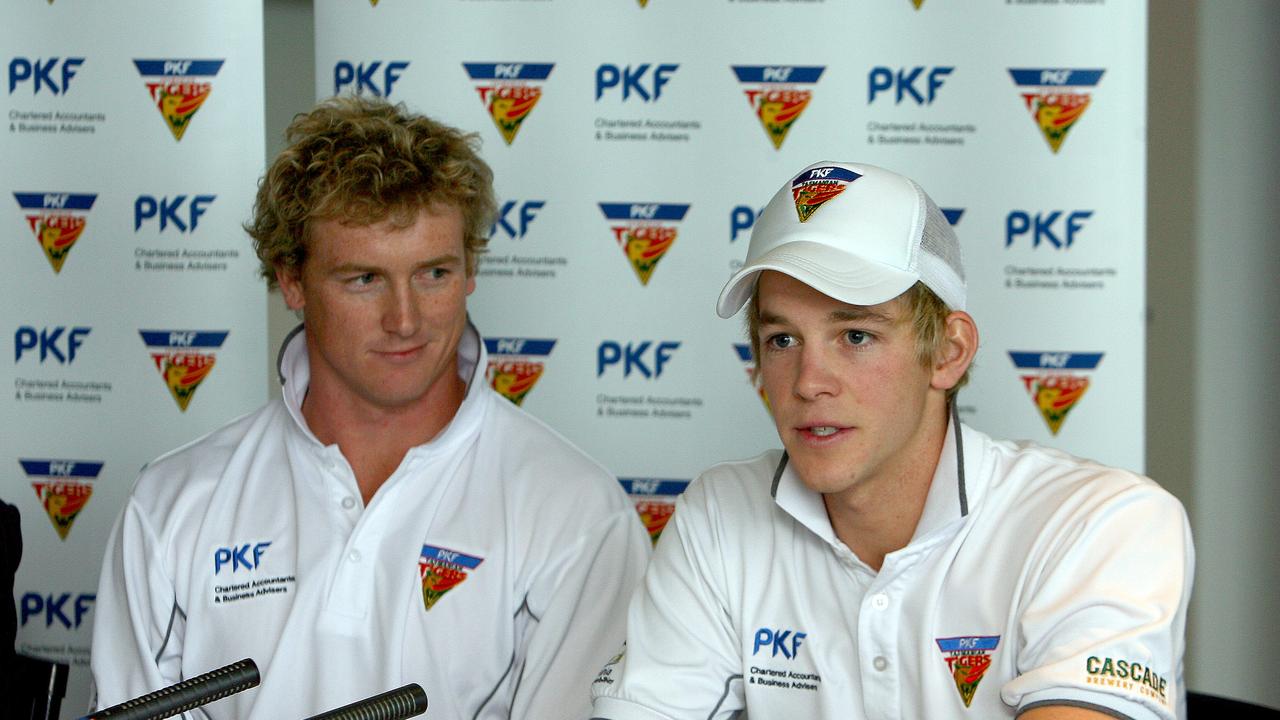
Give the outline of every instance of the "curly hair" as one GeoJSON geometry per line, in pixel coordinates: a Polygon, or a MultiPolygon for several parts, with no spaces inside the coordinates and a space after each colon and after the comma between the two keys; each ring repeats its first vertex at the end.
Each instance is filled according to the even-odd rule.
{"type": "Polygon", "coordinates": [[[434,204],[457,207],[463,216],[466,271],[474,275],[478,255],[483,252],[496,210],[491,168],[478,156],[479,136],[465,133],[382,100],[354,96],[329,99],[307,113],[297,115],[286,131],[287,148],[278,155],[259,183],[252,221],[246,224],[269,288],[276,288],[276,270],[299,272],[305,262],[313,222],[336,219],[352,225],[368,225],[388,221],[398,226],[412,225],[419,210],[434,204]]]}

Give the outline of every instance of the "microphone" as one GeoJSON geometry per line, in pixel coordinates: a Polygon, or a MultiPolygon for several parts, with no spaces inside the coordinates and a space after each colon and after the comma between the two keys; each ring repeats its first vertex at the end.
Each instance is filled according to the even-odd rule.
{"type": "Polygon", "coordinates": [[[305,719],[308,720],[402,720],[422,714],[427,710],[428,700],[422,687],[414,682],[400,688],[367,698],[363,700],[305,719]]]}
{"type": "Polygon", "coordinates": [[[79,720],[157,720],[170,717],[258,685],[260,681],[259,669],[252,660],[247,658],[242,660],[86,716],[79,720]]]}

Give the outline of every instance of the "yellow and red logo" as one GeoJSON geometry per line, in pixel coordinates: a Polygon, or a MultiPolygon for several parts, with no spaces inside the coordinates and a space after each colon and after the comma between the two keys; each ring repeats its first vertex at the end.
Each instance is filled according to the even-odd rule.
{"type": "Polygon", "coordinates": [[[606,219],[610,221],[614,237],[642,285],[647,285],[659,262],[671,248],[678,236],[678,223],[683,220],[689,208],[689,204],[639,203],[603,203],[598,204],[606,219]]]}
{"type": "Polygon", "coordinates": [[[811,86],[818,82],[824,70],[824,66],[745,66],[731,66],[735,74],[744,87],[744,92],[754,113],[776,149],[780,149],[789,131],[805,110],[813,97],[811,86]]]}
{"type": "Polygon", "coordinates": [[[791,185],[794,203],[800,222],[805,222],[824,204],[842,193],[849,184],[862,176],[858,173],[840,166],[825,166],[810,169],[794,178],[791,185]]]}
{"type": "Polygon", "coordinates": [[[688,480],[679,480],[648,478],[619,478],[620,484],[633,501],[641,520],[649,534],[652,542],[656,543],[660,535],[673,514],[675,499],[688,487],[688,480]]]}
{"type": "Polygon", "coordinates": [[[468,579],[468,572],[475,569],[483,562],[482,558],[443,548],[424,544],[418,562],[418,566],[424,607],[428,612],[446,594],[468,579]]]}
{"type": "Polygon", "coordinates": [[[969,707],[981,680],[992,663],[991,655],[998,647],[1000,636],[967,636],[935,639],[965,707],[969,707]]]}
{"type": "Polygon", "coordinates": [[[1103,353],[1034,352],[1010,351],[1009,355],[1015,366],[1023,372],[1020,376],[1025,388],[1052,434],[1058,433],[1068,414],[1081,399],[1089,387],[1090,379],[1085,373],[1095,370],[1102,357],[1103,353]]]}
{"type": "Polygon", "coordinates": [[[486,378],[491,387],[516,405],[521,405],[543,373],[546,359],[557,341],[552,339],[501,338],[486,338],[484,342],[489,356],[486,372],[486,378]]]}
{"type": "Polygon", "coordinates": [[[19,463],[30,480],[33,488],[53,527],[60,538],[65,541],[77,517],[87,504],[93,493],[93,485],[103,466],[103,462],[59,459],[20,459],[19,463]]]}
{"type": "Polygon", "coordinates": [[[38,192],[27,193],[14,192],[14,196],[25,213],[25,217],[30,228],[55,274],[59,273],[71,250],[85,228],[87,215],[96,200],[96,194],[85,194],[38,192]]]}
{"type": "Polygon", "coordinates": [[[1058,152],[1068,133],[1080,119],[1090,104],[1092,88],[1096,87],[1105,70],[1100,69],[1054,69],[1042,68],[1012,69],[1008,70],[1018,88],[1026,108],[1054,153],[1058,152]]]}
{"type": "Polygon", "coordinates": [[[223,344],[230,331],[152,330],[139,330],[154,363],[180,410],[185,412],[200,384],[206,379],[216,363],[216,351],[223,344]]]}
{"type": "Polygon", "coordinates": [[[507,144],[511,145],[522,126],[542,96],[542,85],[548,78],[555,64],[551,63],[508,62],[504,63],[462,63],[473,83],[487,112],[507,144]]]}
{"type": "Polygon", "coordinates": [[[208,98],[212,89],[212,83],[207,79],[216,76],[224,61],[220,59],[212,60],[178,59],[135,59],[134,63],[144,80],[152,100],[176,140],[180,141],[188,128],[194,115],[208,98]]]}

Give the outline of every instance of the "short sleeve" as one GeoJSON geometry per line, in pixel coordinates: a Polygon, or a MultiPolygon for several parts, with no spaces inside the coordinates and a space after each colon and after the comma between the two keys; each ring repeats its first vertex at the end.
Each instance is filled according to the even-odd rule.
{"type": "Polygon", "coordinates": [[[722,561],[718,552],[725,540],[713,525],[703,484],[696,480],[677,501],[674,515],[662,535],[645,576],[629,607],[625,650],[601,670],[592,687],[594,717],[612,720],[661,720],[665,718],[728,718],[744,706],[741,678],[741,656],[728,604],[722,561]]]}
{"type": "Polygon", "coordinates": [[[1016,650],[1018,676],[1001,688],[1004,701],[1021,711],[1045,705],[1070,705],[1089,707],[1128,717],[1172,719],[1185,716],[1185,690],[1182,679],[1186,616],[1193,575],[1194,551],[1185,512],[1176,499],[1145,479],[1088,502],[1070,503],[1061,511],[1069,516],[1036,542],[1039,557],[1018,604],[1021,644],[1016,650]]]}

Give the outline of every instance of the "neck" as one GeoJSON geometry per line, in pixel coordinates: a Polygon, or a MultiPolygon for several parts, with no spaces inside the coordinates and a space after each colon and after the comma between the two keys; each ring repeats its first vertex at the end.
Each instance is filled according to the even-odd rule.
{"type": "Polygon", "coordinates": [[[376,407],[346,395],[333,395],[325,392],[323,387],[310,386],[302,407],[302,414],[315,437],[325,445],[336,444],[353,469],[365,505],[399,466],[410,449],[426,443],[439,434],[454,417],[465,395],[466,385],[454,370],[446,370],[447,376],[435,384],[427,395],[415,402],[396,408],[376,407]]]}
{"type": "Polygon", "coordinates": [[[879,571],[886,555],[907,546],[913,536],[922,514],[945,441],[948,424],[947,405],[944,394],[929,397],[923,423],[900,453],[896,463],[881,470],[879,474],[840,492],[823,494],[824,503],[836,536],[872,569],[879,571]]]}

